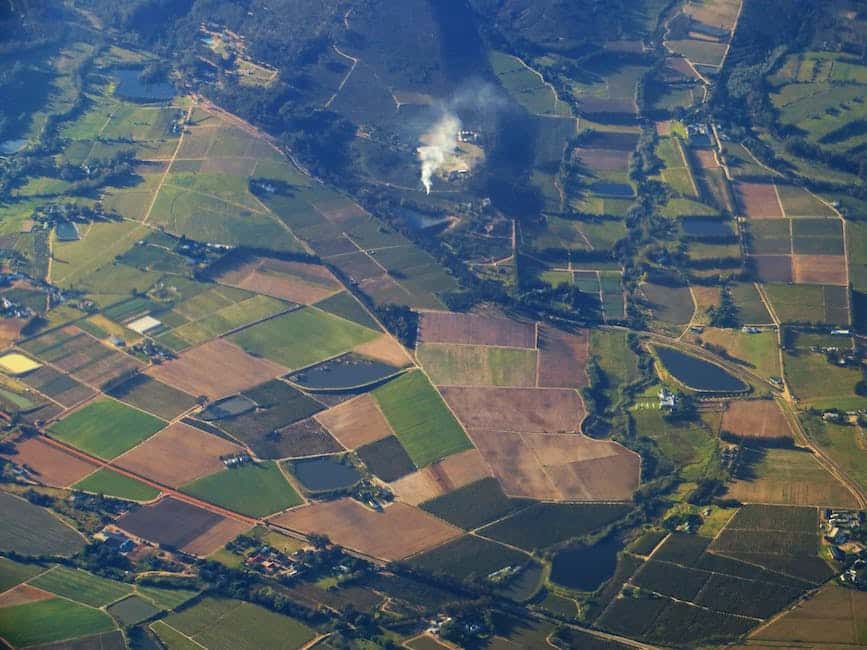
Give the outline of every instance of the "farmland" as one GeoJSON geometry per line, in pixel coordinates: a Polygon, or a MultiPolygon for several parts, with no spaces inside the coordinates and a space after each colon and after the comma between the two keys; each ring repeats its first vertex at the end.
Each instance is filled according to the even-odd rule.
{"type": "Polygon", "coordinates": [[[431,344],[424,344],[418,348],[419,361],[436,385],[484,385],[507,386],[534,386],[536,381],[536,351],[518,348],[500,348],[489,346],[479,346],[431,344]]]}
{"type": "Polygon", "coordinates": [[[300,497],[288,483],[277,465],[272,462],[265,463],[247,464],[239,468],[225,469],[206,477],[201,478],[183,488],[185,492],[234,511],[251,516],[261,517],[301,503],[300,497]]]}
{"type": "Polygon", "coordinates": [[[64,442],[104,459],[112,459],[155,433],[165,426],[165,422],[155,417],[111,399],[104,398],[93,402],[63,419],[50,428],[51,435],[64,442]]]}
{"type": "Polygon", "coordinates": [[[0,609],[0,636],[17,646],[27,646],[48,643],[113,630],[115,626],[111,618],[104,612],[59,598],[54,598],[0,609]]]}
{"type": "Polygon", "coordinates": [[[74,485],[76,489],[98,494],[102,494],[137,501],[149,501],[158,497],[160,493],[157,489],[111,470],[102,468],[74,485]]]}
{"type": "Polygon", "coordinates": [[[71,570],[58,565],[29,582],[31,585],[92,607],[100,607],[116,601],[132,593],[130,586],[125,584],[108,580],[80,570],[71,570]]]}
{"type": "Polygon", "coordinates": [[[60,521],[47,510],[31,504],[23,499],[0,492],[0,509],[3,513],[6,524],[0,537],[0,549],[20,553],[24,555],[72,555],[83,547],[84,540],[78,532],[60,521]]]}

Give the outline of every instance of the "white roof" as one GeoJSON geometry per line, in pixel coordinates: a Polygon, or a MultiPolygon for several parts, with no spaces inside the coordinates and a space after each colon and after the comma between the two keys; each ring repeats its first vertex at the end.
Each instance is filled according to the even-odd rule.
{"type": "Polygon", "coordinates": [[[127,324],[126,327],[140,334],[143,334],[162,325],[161,321],[154,318],[149,315],[145,315],[127,324]]]}

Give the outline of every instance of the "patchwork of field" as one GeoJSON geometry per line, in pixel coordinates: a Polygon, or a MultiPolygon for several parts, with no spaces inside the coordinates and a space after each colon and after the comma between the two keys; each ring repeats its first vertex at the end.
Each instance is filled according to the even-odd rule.
{"type": "Polygon", "coordinates": [[[522,348],[536,348],[536,333],[533,325],[502,318],[494,318],[461,313],[422,311],[420,315],[419,332],[419,341],[426,343],[444,343],[522,348]]]}
{"type": "Polygon", "coordinates": [[[470,449],[452,455],[415,472],[402,477],[392,483],[390,487],[399,500],[410,505],[418,505],[475,482],[491,475],[491,471],[478,449],[470,449]]]}
{"type": "Polygon", "coordinates": [[[394,434],[391,427],[379,408],[374,398],[369,394],[364,394],[337,405],[314,416],[317,421],[323,426],[347,449],[352,449],[394,434]]]}
{"type": "Polygon", "coordinates": [[[380,512],[374,511],[349,498],[339,500],[317,503],[292,510],[277,516],[270,521],[275,525],[306,534],[316,532],[326,531],[333,542],[369,556],[389,560],[398,560],[439,545],[460,535],[460,530],[414,507],[396,502],[380,512]]]}
{"type": "Polygon", "coordinates": [[[728,495],[745,503],[759,503],[784,505],[849,508],[858,506],[849,490],[824,468],[810,451],[804,449],[746,448],[743,452],[741,462],[735,473],[733,482],[728,485],[728,495]]]}

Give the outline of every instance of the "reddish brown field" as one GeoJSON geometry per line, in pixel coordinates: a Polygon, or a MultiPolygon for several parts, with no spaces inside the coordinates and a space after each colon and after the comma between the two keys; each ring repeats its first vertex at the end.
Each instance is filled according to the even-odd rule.
{"type": "Polygon", "coordinates": [[[181,550],[190,554],[203,557],[212,554],[239,535],[250,529],[250,525],[231,519],[225,518],[212,527],[183,546],[181,550]]]}
{"type": "Polygon", "coordinates": [[[793,278],[792,265],[792,256],[784,255],[760,255],[756,256],[749,256],[755,265],[758,277],[762,282],[792,282],[793,278]]]}
{"type": "Polygon", "coordinates": [[[736,400],[728,403],[722,418],[721,429],[743,438],[766,439],[775,439],[792,438],[792,432],[789,424],[778,404],[773,400],[736,400]]]}
{"type": "Polygon", "coordinates": [[[737,182],[734,186],[735,195],[745,215],[751,218],[780,218],[784,216],[773,184],[737,182]]]}
{"type": "Polygon", "coordinates": [[[394,434],[393,431],[383,415],[373,397],[369,394],[364,394],[318,414],[314,418],[323,426],[346,448],[352,449],[394,434]]]}
{"type": "Polygon", "coordinates": [[[422,342],[435,343],[456,343],[510,347],[535,348],[535,328],[533,324],[520,323],[509,319],[448,312],[427,311],[420,314],[419,337],[422,342]]]}
{"type": "Polygon", "coordinates": [[[183,352],[177,359],[148,368],[147,374],[192,395],[206,395],[210,400],[241,391],[288,373],[288,369],[270,361],[249,355],[239,347],[223,339],[217,339],[183,352]]]}
{"type": "Polygon", "coordinates": [[[328,535],[332,542],[354,550],[365,555],[385,560],[398,560],[437,546],[460,535],[461,531],[437,518],[409,505],[396,503],[386,507],[383,512],[376,512],[362,505],[356,500],[347,497],[337,500],[317,503],[285,512],[271,520],[275,525],[306,534],[314,532],[328,535]]]}
{"type": "Polygon", "coordinates": [[[580,158],[583,164],[593,169],[603,171],[624,171],[628,169],[629,163],[631,156],[630,152],[621,150],[586,148],[577,148],[576,153],[580,158]]]}
{"type": "Polygon", "coordinates": [[[805,284],[826,284],[844,286],[848,285],[848,277],[844,255],[840,255],[792,255],[794,283],[805,284]]]}
{"type": "Polygon", "coordinates": [[[116,459],[114,463],[120,467],[170,487],[178,487],[201,477],[224,469],[220,456],[244,452],[243,448],[224,439],[179,422],[176,422],[116,459]]]}
{"type": "Polygon", "coordinates": [[[489,429],[470,431],[471,437],[493,469],[507,495],[561,501],[592,501],[629,500],[639,481],[640,459],[638,455],[613,442],[595,440],[579,434],[531,434],[509,433],[489,429]]]}
{"type": "Polygon", "coordinates": [[[467,429],[492,429],[502,431],[550,433],[577,431],[584,414],[584,407],[576,391],[570,389],[526,388],[460,387],[444,387],[441,391],[446,401],[467,429]]]}
{"type": "Polygon", "coordinates": [[[383,334],[382,336],[366,343],[357,346],[353,351],[357,353],[387,364],[399,367],[403,367],[410,364],[411,360],[408,354],[396,340],[390,334],[383,334]]]}
{"type": "Polygon", "coordinates": [[[2,454],[2,457],[10,460],[18,465],[27,465],[33,472],[33,477],[40,482],[50,486],[59,487],[66,487],[75,483],[98,469],[97,465],[66,453],[54,446],[43,441],[41,437],[36,436],[21,440],[15,446],[16,454],[2,454]]]}
{"type": "Polygon", "coordinates": [[[717,160],[715,153],[712,149],[692,149],[691,152],[699,166],[704,169],[714,169],[720,166],[717,160]]]}
{"type": "Polygon", "coordinates": [[[586,361],[589,355],[589,332],[585,330],[580,330],[574,334],[569,334],[540,324],[538,342],[538,385],[542,387],[558,387],[579,388],[587,385],[588,381],[585,369],[586,361]]]}
{"type": "Polygon", "coordinates": [[[398,499],[412,506],[434,498],[458,488],[491,475],[491,471],[477,449],[471,449],[453,455],[397,480],[390,485],[398,499]]]}
{"type": "Polygon", "coordinates": [[[20,584],[0,595],[0,608],[2,608],[54,598],[55,595],[32,586],[24,584],[20,584]]]}
{"type": "Polygon", "coordinates": [[[296,303],[309,304],[317,302],[341,290],[341,286],[327,268],[323,266],[263,257],[255,257],[221,274],[217,279],[221,283],[296,303]]]}

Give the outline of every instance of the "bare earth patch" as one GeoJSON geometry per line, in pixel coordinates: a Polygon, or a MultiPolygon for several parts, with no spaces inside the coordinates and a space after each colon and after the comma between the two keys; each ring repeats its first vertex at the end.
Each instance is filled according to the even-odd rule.
{"type": "Polygon", "coordinates": [[[118,466],[170,487],[178,487],[206,475],[211,474],[224,468],[219,456],[240,453],[245,449],[224,439],[179,422],[169,426],[114,461],[118,466]]]}
{"type": "Polygon", "coordinates": [[[792,255],[794,283],[805,284],[827,284],[843,286],[848,285],[848,276],[844,256],[840,255],[792,255]]]}
{"type": "Polygon", "coordinates": [[[250,528],[248,524],[233,519],[225,518],[219,522],[208,530],[183,546],[181,550],[190,554],[204,557],[213,553],[233,539],[250,528]]]}
{"type": "Polygon", "coordinates": [[[738,182],[734,184],[736,197],[746,216],[753,218],[782,218],[784,215],[778,199],[775,187],[772,183],[760,183],[738,182]]]}
{"type": "Polygon", "coordinates": [[[313,304],[336,293],[343,289],[327,268],[323,266],[264,257],[255,257],[219,275],[218,281],[224,284],[300,304],[313,304]]]}
{"type": "Polygon", "coordinates": [[[386,560],[398,560],[439,545],[460,535],[460,530],[421,510],[402,503],[394,503],[380,512],[376,512],[347,497],[333,501],[321,502],[285,512],[272,519],[273,523],[293,531],[309,534],[313,532],[327,534],[332,542],[369,556],[386,560]]]}
{"type": "Polygon", "coordinates": [[[497,429],[503,431],[552,433],[577,431],[584,414],[584,407],[576,391],[571,389],[535,388],[445,387],[440,389],[446,401],[467,429],[497,429]]]}
{"type": "Polygon", "coordinates": [[[736,400],[728,403],[722,419],[721,430],[727,431],[741,438],[768,439],[792,439],[792,432],[788,422],[776,401],[772,400],[736,400]]]}
{"type": "Polygon", "coordinates": [[[241,391],[288,373],[289,369],[267,360],[251,356],[239,347],[223,339],[217,339],[183,352],[176,359],[148,368],[147,374],[192,395],[206,395],[210,400],[241,391]]]}
{"type": "Polygon", "coordinates": [[[381,412],[374,398],[369,394],[364,394],[351,400],[347,401],[318,414],[314,418],[323,426],[347,449],[352,449],[394,434],[392,429],[381,412]]]}
{"type": "Polygon", "coordinates": [[[381,362],[398,367],[403,367],[409,364],[410,360],[407,353],[404,349],[393,337],[388,334],[384,334],[379,337],[356,347],[353,351],[357,353],[381,362]]]}
{"type": "Polygon", "coordinates": [[[507,319],[458,313],[428,311],[420,313],[419,338],[422,342],[457,343],[511,347],[535,348],[535,326],[507,319]]]}
{"type": "Polygon", "coordinates": [[[54,598],[55,595],[46,591],[25,584],[21,584],[0,595],[0,608],[2,608],[54,598]]]}
{"type": "Polygon", "coordinates": [[[585,370],[586,361],[589,355],[589,331],[581,330],[574,334],[569,334],[540,324],[539,329],[539,358],[538,385],[546,387],[558,387],[579,388],[587,385],[588,379],[585,370]]]}
{"type": "Polygon", "coordinates": [[[17,454],[2,454],[3,457],[19,465],[26,465],[33,470],[33,478],[47,485],[57,487],[66,487],[75,483],[95,471],[98,467],[94,464],[67,453],[46,442],[40,437],[36,436],[22,440],[16,444],[17,454]]]}

